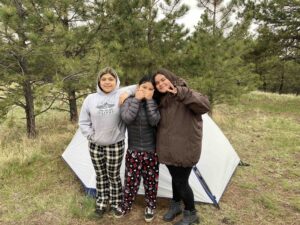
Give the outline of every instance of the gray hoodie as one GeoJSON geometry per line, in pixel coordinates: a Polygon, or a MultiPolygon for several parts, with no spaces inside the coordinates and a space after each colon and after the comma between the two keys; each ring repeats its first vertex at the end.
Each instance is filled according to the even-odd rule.
{"type": "Polygon", "coordinates": [[[79,118],[79,126],[82,133],[89,141],[97,144],[98,145],[108,145],[113,144],[125,139],[125,133],[126,127],[120,116],[119,98],[120,94],[126,92],[130,95],[134,94],[136,89],[136,85],[120,88],[120,81],[118,76],[116,75],[117,82],[116,87],[113,91],[109,93],[105,93],[100,89],[98,84],[99,76],[97,78],[97,92],[88,95],[84,101],[81,110],[79,118]]]}

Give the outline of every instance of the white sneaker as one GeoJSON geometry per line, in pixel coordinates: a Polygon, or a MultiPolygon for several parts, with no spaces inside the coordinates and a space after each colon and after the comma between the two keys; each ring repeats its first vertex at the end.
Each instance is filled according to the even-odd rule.
{"type": "Polygon", "coordinates": [[[125,214],[125,212],[120,208],[116,208],[118,209],[114,209],[113,212],[114,217],[120,219],[118,218],[122,218],[125,214]]]}
{"type": "Polygon", "coordinates": [[[151,222],[153,220],[154,216],[154,209],[152,209],[148,207],[146,207],[145,210],[144,217],[146,222],[151,222]]]}

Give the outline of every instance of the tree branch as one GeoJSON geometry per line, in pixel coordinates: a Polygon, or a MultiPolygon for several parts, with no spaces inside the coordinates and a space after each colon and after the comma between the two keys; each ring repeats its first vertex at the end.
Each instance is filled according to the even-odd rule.
{"type": "Polygon", "coordinates": [[[223,19],[227,17],[232,10],[234,6],[234,4],[231,4],[230,8],[229,8],[225,14],[223,15],[221,19],[216,22],[216,24],[223,20],[223,19]]]}
{"type": "Polygon", "coordinates": [[[210,12],[212,13],[214,11],[212,10],[206,5],[210,2],[208,1],[207,0],[207,4],[205,4],[201,1],[203,0],[198,0],[198,4],[199,2],[198,6],[201,7],[201,5],[210,12]]]}
{"type": "Polygon", "coordinates": [[[52,101],[49,105],[48,107],[41,111],[35,114],[35,118],[36,117],[41,114],[49,110],[52,106],[58,97],[61,93],[58,94],[58,95],[54,97],[52,101]]]}
{"type": "Polygon", "coordinates": [[[59,107],[54,107],[51,109],[65,112],[69,112],[71,111],[67,109],[57,108],[59,107]]]}
{"type": "Polygon", "coordinates": [[[82,70],[84,71],[80,71],[76,73],[72,74],[69,75],[63,78],[62,81],[65,81],[72,78],[77,76],[82,73],[88,71],[86,70],[82,70]]]}
{"type": "Polygon", "coordinates": [[[79,95],[75,98],[76,100],[86,96],[91,93],[85,93],[80,95],[79,95]]]}
{"type": "Polygon", "coordinates": [[[15,101],[14,103],[16,103],[14,104],[24,109],[26,108],[26,106],[23,102],[19,101],[15,101]]]}

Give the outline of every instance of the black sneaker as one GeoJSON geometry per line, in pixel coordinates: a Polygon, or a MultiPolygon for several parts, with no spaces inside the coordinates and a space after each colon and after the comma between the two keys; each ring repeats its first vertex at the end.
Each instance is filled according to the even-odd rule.
{"type": "Polygon", "coordinates": [[[99,208],[95,209],[95,211],[94,212],[96,217],[101,218],[102,218],[106,210],[104,209],[97,209],[99,208]]]}
{"type": "Polygon", "coordinates": [[[153,220],[154,216],[154,210],[148,207],[147,206],[145,210],[144,217],[146,222],[151,222],[153,220]]]}
{"type": "Polygon", "coordinates": [[[119,207],[115,209],[114,208],[113,213],[114,217],[118,219],[124,216],[125,215],[125,211],[124,211],[120,208],[119,207]]]}

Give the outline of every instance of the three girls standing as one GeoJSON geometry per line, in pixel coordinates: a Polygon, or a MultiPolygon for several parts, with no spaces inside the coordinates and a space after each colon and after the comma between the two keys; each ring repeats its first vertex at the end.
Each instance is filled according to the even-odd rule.
{"type": "MultiPolygon", "coordinates": [[[[158,174],[158,166],[157,155],[160,162],[166,165],[171,175],[173,196],[168,212],[162,217],[166,221],[173,221],[178,214],[183,213],[183,218],[175,225],[189,225],[200,221],[196,213],[193,192],[188,182],[192,168],[199,160],[201,152],[202,132],[202,120],[201,115],[209,111],[209,102],[207,97],[188,88],[186,82],[169,71],[161,68],[153,74],[152,79],[153,86],[149,89],[151,77],[149,81],[141,81],[134,98],[129,98],[122,107],[121,112],[117,103],[123,89],[118,89],[119,80],[115,72],[105,71],[99,74],[97,88],[99,97],[96,93],[88,96],[85,100],[82,107],[79,124],[83,134],[89,141],[91,158],[96,172],[97,180],[97,192],[96,209],[102,216],[109,203],[114,210],[114,215],[119,218],[130,210],[142,176],[144,181],[146,203],[145,218],[147,222],[152,220],[156,202],[158,174]],[[128,126],[128,133],[129,149],[126,156],[126,164],[124,197],[122,202],[121,182],[119,178],[120,174],[120,167],[124,151],[125,126],[124,121],[128,126]],[[102,77],[116,83],[113,89],[101,81],[102,77]],[[146,92],[154,87],[155,92],[152,100],[153,92],[146,92]],[[181,200],[184,204],[184,211],[181,207],[181,200]],[[155,135],[155,125],[157,125],[157,134],[155,135]]],[[[135,87],[127,89],[130,96],[135,87]]]]}

